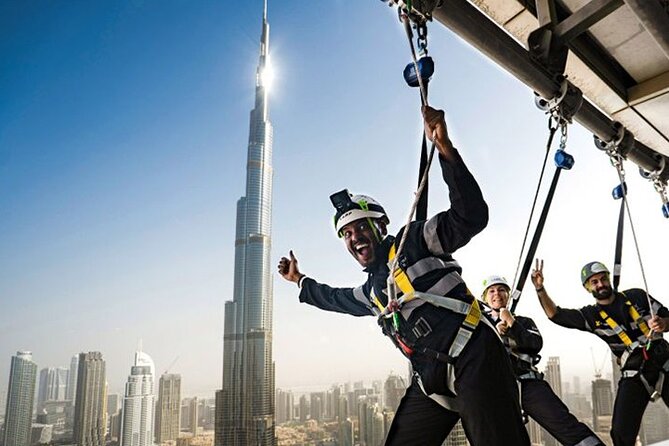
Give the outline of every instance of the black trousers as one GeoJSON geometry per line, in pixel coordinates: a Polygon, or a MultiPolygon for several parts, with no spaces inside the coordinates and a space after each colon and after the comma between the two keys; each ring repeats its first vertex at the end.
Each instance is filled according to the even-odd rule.
{"type": "Polygon", "coordinates": [[[440,446],[460,418],[467,436],[472,446],[530,446],[529,438],[522,420],[516,381],[506,351],[492,328],[481,322],[464,350],[457,359],[454,366],[455,387],[458,412],[447,410],[424,394],[415,380],[407,390],[397,410],[385,444],[394,446],[429,445],[440,446]]]}
{"type": "Polygon", "coordinates": [[[561,443],[566,446],[604,446],[603,442],[583,423],[579,422],[577,418],[569,412],[568,408],[554,392],[546,381],[538,379],[521,380],[521,404],[526,414],[533,419],[561,443]]]}
{"type": "MultiPolygon", "coordinates": [[[[611,435],[614,446],[634,446],[641,424],[643,415],[650,400],[650,395],[640,379],[639,375],[636,376],[628,378],[621,378],[618,385],[618,390],[615,401],[613,411],[611,435]]],[[[665,383],[662,390],[661,396],[665,404],[669,407],[669,376],[665,376],[665,383]]],[[[645,375],[651,385],[655,385],[659,371],[645,375]]]]}

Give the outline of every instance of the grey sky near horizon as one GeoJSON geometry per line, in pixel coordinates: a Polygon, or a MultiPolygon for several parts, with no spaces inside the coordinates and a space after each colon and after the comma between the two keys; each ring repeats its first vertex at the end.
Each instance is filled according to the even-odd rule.
{"type": "MultiPolygon", "coordinates": [[[[183,374],[183,395],[210,395],[221,386],[223,303],[232,297],[235,203],[244,193],[248,121],[253,102],[262,2],[241,2],[231,11],[222,2],[136,1],[108,4],[100,2],[6,2],[0,5],[0,54],[3,65],[0,93],[0,201],[0,389],[6,390],[11,356],[21,349],[31,350],[39,367],[68,366],[72,354],[98,349],[106,359],[110,391],[121,394],[139,339],[161,373],[178,357],[170,372],[183,374]]],[[[269,2],[270,52],[277,76],[270,94],[270,118],[274,126],[273,262],[293,248],[304,273],[331,285],[356,286],[366,278],[334,233],[329,195],[343,188],[371,195],[384,204],[391,218],[390,232],[396,232],[407,217],[416,183],[421,126],[418,91],[405,86],[401,72],[411,59],[403,31],[393,12],[379,1],[356,3],[333,1],[269,2]]],[[[533,93],[440,25],[431,24],[429,48],[437,69],[430,87],[430,104],[445,109],[452,139],[479,182],[490,207],[490,225],[455,255],[474,294],[480,293],[483,277],[495,273],[512,279],[547,138],[546,116],[534,106],[533,93]]],[[[324,312],[297,302],[297,287],[274,274],[274,353],[277,387],[290,388],[383,378],[391,370],[405,375],[407,361],[381,334],[375,320],[324,312]]],[[[575,169],[563,174],[537,255],[545,260],[546,288],[559,305],[576,308],[593,302],[579,282],[580,267],[589,260],[612,262],[618,203],[609,196],[617,181],[615,171],[584,129],[575,123],[569,130],[568,151],[576,157],[575,169]]],[[[628,162],[629,197],[651,295],[668,303],[663,281],[669,241],[658,195],[628,162]]],[[[517,312],[535,319],[544,337],[541,368],[549,356],[561,356],[564,381],[576,374],[588,380],[607,347],[592,335],[556,327],[545,318],[529,281],[517,312]]],[[[622,288],[644,287],[630,229],[626,228],[622,288]]],[[[434,165],[430,185],[430,214],[448,207],[447,192],[434,165]]]]}

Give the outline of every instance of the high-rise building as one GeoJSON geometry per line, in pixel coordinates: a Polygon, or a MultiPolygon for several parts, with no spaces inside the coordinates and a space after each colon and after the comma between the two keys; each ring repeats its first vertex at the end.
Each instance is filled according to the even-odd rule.
{"type": "MultiPolygon", "coordinates": [[[[560,365],[560,361],[559,357],[549,357],[545,369],[545,379],[559,398],[562,398],[562,386],[560,365]]],[[[558,446],[559,444],[555,438],[548,432],[544,429],[542,429],[542,438],[545,446],[558,446]]]]}
{"type": "Polygon", "coordinates": [[[196,437],[198,430],[199,419],[198,406],[198,401],[197,397],[193,397],[190,401],[189,406],[189,424],[190,428],[189,429],[192,434],[196,437]]]}
{"type": "Polygon", "coordinates": [[[78,446],[103,446],[105,442],[106,426],[105,420],[106,410],[106,364],[100,352],[79,353],[78,361],[77,382],[74,416],[74,428],[73,441],[78,446]]]}
{"type": "Polygon", "coordinates": [[[66,399],[71,401],[75,401],[76,397],[77,382],[78,368],[78,362],[79,358],[78,355],[74,355],[71,359],[68,377],[68,383],[66,395],[66,399]]]}
{"type": "Polygon", "coordinates": [[[403,396],[406,390],[406,386],[402,379],[398,375],[391,373],[386,380],[383,387],[384,389],[384,407],[393,411],[396,411],[403,396]]]}
{"type": "Polygon", "coordinates": [[[256,72],[255,106],[250,115],[250,132],[248,146],[246,193],[237,203],[233,300],[225,304],[222,401],[223,409],[217,411],[216,446],[263,445],[275,445],[274,398],[274,365],[272,357],[272,268],[270,258],[271,232],[272,170],[272,128],[268,115],[268,88],[271,71],[269,64],[269,25],[267,21],[267,0],[264,1],[259,63],[256,72]]]}
{"type": "Polygon", "coordinates": [[[607,432],[611,425],[611,421],[613,406],[613,397],[611,385],[611,381],[599,378],[596,378],[592,383],[592,395],[593,421],[594,431],[597,433],[607,432]]]}
{"type": "Polygon", "coordinates": [[[352,421],[350,418],[346,418],[346,419],[339,422],[338,427],[338,445],[345,446],[354,446],[354,426],[352,421]]]}
{"type": "Polygon", "coordinates": [[[32,418],[37,372],[37,366],[32,359],[32,353],[28,351],[19,351],[11,359],[9,382],[6,405],[2,445],[7,446],[29,446],[31,442],[31,433],[32,418]]]}
{"type": "Polygon", "coordinates": [[[319,392],[315,393],[310,393],[310,418],[318,422],[322,422],[323,418],[324,406],[324,392],[319,392]]]}
{"type": "Polygon", "coordinates": [[[386,436],[385,419],[383,413],[379,410],[378,404],[375,404],[375,410],[371,416],[371,431],[370,429],[371,437],[368,446],[381,446],[384,444],[385,434],[386,436]]]}
{"type": "Polygon", "coordinates": [[[308,419],[310,414],[309,411],[309,401],[306,396],[307,395],[302,395],[299,400],[299,419],[301,423],[303,423],[308,419]]]}
{"type": "Polygon", "coordinates": [[[123,402],[122,395],[115,393],[108,393],[107,398],[107,412],[109,416],[110,416],[121,411],[123,402]]]}
{"type": "Polygon", "coordinates": [[[159,386],[157,410],[156,421],[156,441],[158,444],[171,440],[175,441],[178,438],[180,427],[181,389],[181,376],[177,374],[166,374],[162,375],[159,381],[159,386]]]}
{"type": "Polygon", "coordinates": [[[561,372],[560,369],[560,361],[559,357],[549,357],[545,368],[545,379],[550,385],[554,392],[558,397],[562,398],[561,372]]]}
{"type": "Polygon", "coordinates": [[[47,401],[58,401],[65,400],[67,396],[67,390],[69,378],[69,370],[65,368],[45,368],[40,371],[38,395],[38,407],[41,407],[42,404],[47,401]]]}
{"type": "Polygon", "coordinates": [[[530,439],[530,446],[543,446],[542,433],[542,428],[534,419],[530,418],[526,426],[530,439]]]}
{"type": "Polygon", "coordinates": [[[284,423],[292,419],[292,411],[294,403],[294,399],[293,395],[291,391],[284,391],[281,389],[276,389],[276,423],[279,424],[284,423]]]}
{"type": "Polygon", "coordinates": [[[154,384],[155,366],[151,357],[140,350],[135,353],[134,363],[131,367],[131,371],[125,386],[125,394],[123,406],[121,433],[121,446],[153,446],[154,438],[153,432],[154,426],[154,384]]]}

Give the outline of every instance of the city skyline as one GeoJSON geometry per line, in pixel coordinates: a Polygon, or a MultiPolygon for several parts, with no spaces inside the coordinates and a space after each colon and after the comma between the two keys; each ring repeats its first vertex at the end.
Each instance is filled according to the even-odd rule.
{"type": "MultiPolygon", "coordinates": [[[[191,6],[168,2],[127,2],[109,5],[74,2],[63,5],[8,2],[0,6],[1,50],[6,69],[0,87],[0,144],[3,194],[0,198],[0,293],[4,302],[0,322],[0,358],[9,358],[19,349],[31,350],[39,367],[66,367],[73,353],[99,350],[105,355],[110,392],[121,393],[136,341],[141,338],[161,371],[179,355],[176,372],[183,375],[183,394],[206,396],[221,387],[223,302],[232,298],[236,201],[243,193],[249,104],[253,103],[260,1],[241,4],[233,18],[219,2],[203,1],[191,6]]],[[[270,5],[277,78],[271,94],[276,146],[271,266],[293,248],[305,273],[334,285],[359,285],[365,278],[332,231],[329,194],[343,188],[372,195],[384,204],[391,217],[391,230],[396,230],[406,216],[415,185],[420,127],[417,92],[405,86],[400,74],[410,57],[395,13],[378,2],[361,4],[354,15],[344,3],[333,1],[328,15],[312,2],[270,5]],[[360,172],[371,166],[383,174],[373,178],[360,172]]],[[[490,225],[457,256],[472,292],[479,292],[482,278],[492,273],[512,276],[546,138],[545,116],[534,107],[532,93],[437,24],[429,24],[429,48],[437,67],[430,89],[430,103],[446,109],[451,136],[479,181],[491,209],[490,225]]],[[[277,387],[294,388],[381,375],[390,369],[402,373],[407,363],[379,333],[375,321],[320,313],[297,302],[297,289],[274,275],[274,355],[277,387]]],[[[537,255],[546,259],[546,287],[559,304],[573,308],[592,302],[577,278],[581,264],[597,258],[611,264],[617,203],[609,198],[616,177],[606,158],[592,146],[591,136],[575,123],[570,129],[568,149],[576,158],[576,167],[562,178],[537,255]]],[[[667,305],[661,286],[663,257],[669,245],[657,195],[627,163],[630,197],[650,292],[667,305]]],[[[595,339],[550,324],[528,286],[517,311],[534,318],[544,336],[544,358],[560,355],[563,376],[591,377],[590,347],[598,358],[607,348],[595,339]]],[[[624,252],[622,287],[644,286],[628,230],[624,252]]],[[[438,176],[431,181],[430,214],[448,206],[438,176]]],[[[8,360],[0,365],[0,384],[9,382],[8,360]]]]}

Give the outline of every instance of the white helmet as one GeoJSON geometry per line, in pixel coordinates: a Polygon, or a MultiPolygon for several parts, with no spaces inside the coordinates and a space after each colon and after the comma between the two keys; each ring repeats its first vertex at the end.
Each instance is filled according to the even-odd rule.
{"type": "Polygon", "coordinates": [[[365,195],[352,195],[345,189],[330,196],[330,198],[337,211],[334,217],[334,223],[337,233],[341,236],[340,232],[343,227],[352,222],[361,219],[380,219],[388,225],[389,219],[383,207],[377,201],[370,197],[365,195]]]}
{"type": "Polygon", "coordinates": [[[488,288],[494,285],[500,285],[498,284],[504,285],[507,289],[508,292],[511,288],[511,287],[507,281],[503,276],[493,275],[484,279],[483,284],[484,289],[483,290],[482,296],[484,299],[488,288]]]}

